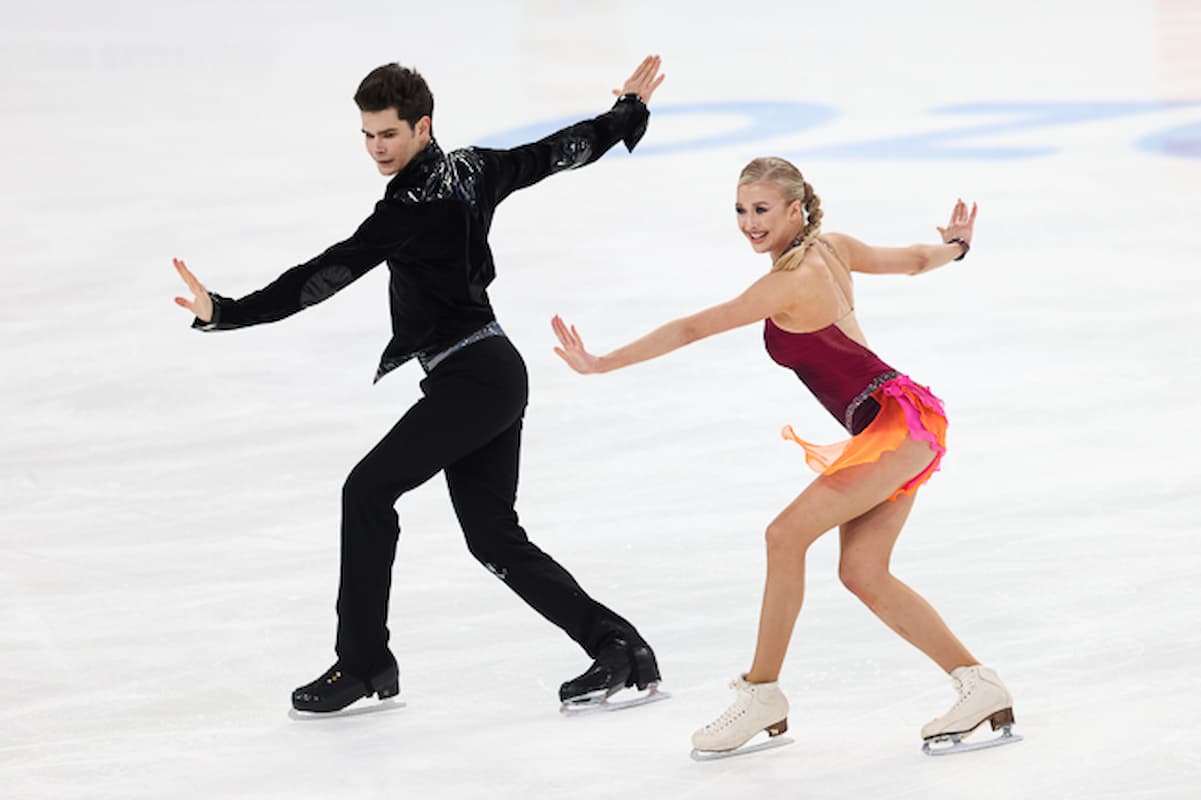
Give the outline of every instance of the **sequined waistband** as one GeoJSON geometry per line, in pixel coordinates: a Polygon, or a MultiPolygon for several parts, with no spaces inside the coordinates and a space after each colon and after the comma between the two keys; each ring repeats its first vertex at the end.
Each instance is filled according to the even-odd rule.
{"type": "Polygon", "coordinates": [[[848,431],[852,430],[854,416],[859,407],[876,391],[886,382],[899,377],[900,373],[894,370],[889,370],[877,376],[859,393],[855,396],[847,407],[844,416],[844,425],[848,431]]]}
{"type": "Polygon", "coordinates": [[[424,371],[428,374],[443,361],[450,356],[470,345],[484,339],[497,336],[505,336],[504,331],[496,321],[493,321],[459,341],[442,350],[435,353],[420,353],[416,355],[424,371]]]}

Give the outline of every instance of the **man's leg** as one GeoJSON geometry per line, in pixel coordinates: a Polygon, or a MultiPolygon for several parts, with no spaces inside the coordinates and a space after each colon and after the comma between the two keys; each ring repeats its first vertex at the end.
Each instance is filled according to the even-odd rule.
{"type": "Polygon", "coordinates": [[[344,486],[342,500],[341,571],[338,601],[338,631],[336,648],[340,664],[350,673],[363,676],[389,663],[387,618],[392,568],[399,531],[395,504],[402,494],[420,485],[446,466],[457,461],[506,430],[520,415],[525,402],[499,397],[480,385],[476,375],[457,360],[487,343],[480,342],[443,365],[421,383],[424,395],[351,472],[344,486]]]}
{"type": "Polygon", "coordinates": [[[594,658],[608,640],[621,636],[632,645],[643,641],[631,623],[590,597],[564,568],[529,540],[519,522],[514,506],[518,481],[520,440],[522,424],[520,418],[506,431],[483,447],[444,469],[454,507],[472,554],[528,604],[582,646],[594,658]]]}

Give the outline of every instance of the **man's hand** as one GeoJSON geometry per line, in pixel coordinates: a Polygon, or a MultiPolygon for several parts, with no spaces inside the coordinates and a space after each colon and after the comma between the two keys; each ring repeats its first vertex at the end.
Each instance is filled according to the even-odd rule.
{"type": "Polygon", "coordinates": [[[657,55],[651,55],[646,57],[634,72],[626,81],[622,88],[612,90],[614,95],[620,96],[631,93],[637,95],[645,104],[649,104],[652,95],[665,78],[665,74],[659,74],[661,63],[661,57],[657,55]]]}
{"type": "Polygon", "coordinates": [[[193,300],[189,301],[183,297],[178,296],[174,298],[176,304],[187,309],[193,313],[195,317],[206,323],[211,321],[213,313],[213,307],[211,298],[205,288],[199,281],[188,269],[183,261],[179,259],[173,259],[173,263],[178,273],[194,296],[193,300]]]}

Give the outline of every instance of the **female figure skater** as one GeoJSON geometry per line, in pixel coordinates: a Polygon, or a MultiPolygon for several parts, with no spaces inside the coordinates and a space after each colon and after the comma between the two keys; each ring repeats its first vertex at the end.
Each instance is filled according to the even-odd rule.
{"type": "Polygon", "coordinates": [[[809,444],[786,426],[782,435],[803,447],[808,464],[820,474],[767,528],[767,574],[755,655],[750,671],[731,682],[737,699],[719,718],[694,733],[693,743],[699,756],[737,750],[762,730],[774,737],[787,729],[788,703],[777,681],[803,597],[806,550],[824,533],[837,525],[841,536],[840,578],[884,622],[950,674],[959,696],[951,711],[922,728],[926,752],[973,749],[959,739],[987,721],[1004,733],[987,744],[1017,740],[1008,731],[1013,722],[1012,698],[993,670],[981,665],[922,597],[889,573],[890,553],[914,502],[916,490],[937,470],[943,453],[946,424],[942,403],[926,389],[882,361],[869,348],[854,313],[851,272],[921,274],[964,257],[969,250],[977,208],[958,200],[938,245],[874,248],[841,233],[819,236],[822,214],[819,198],[794,165],[780,158],[758,158],[741,172],[735,208],[740,228],[756,253],[770,253],[773,268],[735,299],[672,322],[604,356],[590,355],[575,328],[556,316],[552,324],[562,346],[554,351],[580,374],[607,372],[654,358],[708,336],[763,320],[766,349],[775,362],[792,369],[851,435],[851,439],[829,446],[809,444]],[[951,746],[932,750],[931,743],[948,741],[951,746]]]}

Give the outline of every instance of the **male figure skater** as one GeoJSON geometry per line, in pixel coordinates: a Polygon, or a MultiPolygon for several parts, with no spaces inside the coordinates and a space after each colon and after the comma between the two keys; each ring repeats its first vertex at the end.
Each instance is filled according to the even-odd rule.
{"type": "Polygon", "coordinates": [[[420,385],[424,395],[352,470],[343,487],[336,663],[316,680],[293,691],[292,706],[302,712],[333,712],[374,693],[382,700],[399,692],[398,664],[388,647],[387,615],[392,568],[399,531],[395,502],[442,470],[470,552],[526,602],[582,646],[595,663],[585,672],[561,685],[560,696],[566,707],[600,702],[625,686],[654,691],[660,677],[652,650],[632,624],[590,597],[566,570],[527,539],[514,508],[519,468],[519,444],[527,393],[527,374],[522,358],[497,323],[486,290],[496,274],[487,238],[495,207],[511,193],[557,172],[590,164],[621,140],[631,151],[645,132],[649,114],[646,104],[662,80],[659,56],[648,56],[625,83],[612,110],[510,151],[474,147],[443,153],[432,135],[433,96],[422,76],[393,62],[369,72],[355,94],[368,151],[382,175],[391,176],[383,198],[351,237],[282,275],[264,288],[236,300],[208,292],[180,259],[173,263],[194,297],[174,300],[195,315],[194,329],[224,330],[277,321],[331,296],[386,260],[393,335],[382,356],[376,379],[415,357],[427,375],[420,385]]]}

